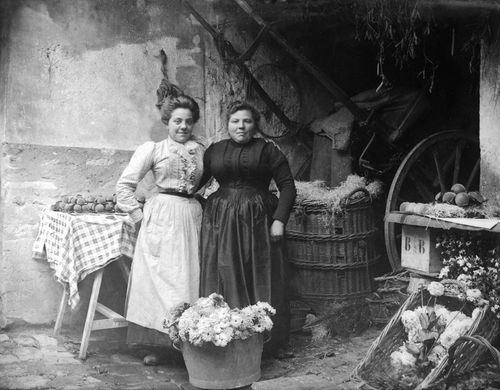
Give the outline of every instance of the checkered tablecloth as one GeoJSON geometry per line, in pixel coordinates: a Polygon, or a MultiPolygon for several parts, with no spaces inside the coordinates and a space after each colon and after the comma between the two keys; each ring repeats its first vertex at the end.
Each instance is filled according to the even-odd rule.
{"type": "Polygon", "coordinates": [[[78,282],[82,280],[89,274],[105,266],[123,255],[133,257],[134,250],[137,234],[134,224],[128,215],[106,214],[73,214],[44,210],[41,215],[39,231],[33,246],[33,258],[39,260],[46,260],[54,271],[56,279],[67,286],[69,293],[69,305],[73,308],[79,303],[78,282]]]}

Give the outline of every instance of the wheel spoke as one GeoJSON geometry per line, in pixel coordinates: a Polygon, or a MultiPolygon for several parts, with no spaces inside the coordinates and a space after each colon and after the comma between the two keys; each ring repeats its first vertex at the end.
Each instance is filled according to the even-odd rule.
{"type": "Polygon", "coordinates": [[[432,152],[438,178],[441,192],[444,193],[446,192],[446,187],[444,181],[443,175],[439,161],[439,157],[436,149],[433,149],[432,152]]]}
{"type": "Polygon", "coordinates": [[[455,160],[452,185],[453,184],[457,183],[459,175],[460,169],[461,159],[464,146],[464,142],[459,142],[457,145],[455,152],[455,160]]]}
{"type": "MultiPolygon", "coordinates": [[[[442,170],[442,177],[444,177],[447,173],[450,168],[451,168],[453,161],[455,157],[455,153],[452,153],[447,159],[444,164],[442,170]]],[[[437,186],[440,184],[439,181],[438,177],[435,177],[433,181],[433,186],[437,186]]]]}
{"type": "Polygon", "coordinates": [[[476,163],[475,164],[467,181],[465,186],[468,191],[470,187],[470,186],[472,183],[472,182],[478,173],[479,172],[480,164],[480,159],[477,159],[476,163]]]}
{"type": "Polygon", "coordinates": [[[438,181],[432,173],[431,169],[426,169],[421,165],[419,164],[414,167],[422,176],[426,178],[428,182],[433,183],[431,184],[435,187],[438,186],[438,181]]]}
{"type": "Polygon", "coordinates": [[[434,195],[432,192],[424,182],[418,178],[416,176],[413,172],[409,172],[408,174],[411,181],[413,182],[418,193],[421,195],[423,202],[429,202],[433,200],[434,199],[434,195]]]}

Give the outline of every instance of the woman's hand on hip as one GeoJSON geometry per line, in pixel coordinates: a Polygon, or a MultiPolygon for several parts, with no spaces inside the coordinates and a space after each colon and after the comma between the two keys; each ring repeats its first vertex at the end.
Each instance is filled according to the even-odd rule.
{"type": "Polygon", "coordinates": [[[282,239],[284,234],[285,227],[283,222],[278,220],[274,220],[270,228],[270,232],[271,240],[273,241],[277,241],[282,239]]]}

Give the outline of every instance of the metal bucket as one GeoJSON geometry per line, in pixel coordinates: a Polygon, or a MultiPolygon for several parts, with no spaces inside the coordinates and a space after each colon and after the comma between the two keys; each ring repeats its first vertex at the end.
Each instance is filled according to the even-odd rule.
{"type": "Polygon", "coordinates": [[[261,359],[263,348],[263,338],[262,334],[256,334],[244,340],[234,340],[225,347],[218,347],[211,343],[207,343],[199,347],[188,343],[183,343],[181,349],[188,373],[190,383],[194,386],[204,389],[230,389],[237,388],[249,385],[259,380],[261,376],[261,359]]]}

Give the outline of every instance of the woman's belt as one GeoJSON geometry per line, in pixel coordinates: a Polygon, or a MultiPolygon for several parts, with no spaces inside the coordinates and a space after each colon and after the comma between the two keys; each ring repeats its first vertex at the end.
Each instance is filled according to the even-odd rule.
{"type": "Polygon", "coordinates": [[[163,190],[158,193],[163,194],[164,194],[177,196],[187,198],[192,198],[194,197],[193,194],[190,194],[183,192],[172,190],[163,190]]]}
{"type": "Polygon", "coordinates": [[[264,185],[258,182],[246,181],[233,181],[231,182],[224,182],[220,183],[220,187],[222,188],[237,189],[245,189],[249,188],[250,189],[261,190],[265,191],[269,189],[264,185]]]}

